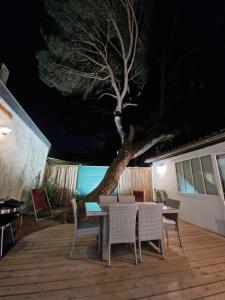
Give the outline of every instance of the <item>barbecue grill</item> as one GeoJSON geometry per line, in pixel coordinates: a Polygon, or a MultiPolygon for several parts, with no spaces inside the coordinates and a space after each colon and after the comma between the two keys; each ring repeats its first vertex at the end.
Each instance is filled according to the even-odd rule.
{"type": "Polygon", "coordinates": [[[2,257],[3,253],[3,245],[5,241],[12,246],[14,244],[14,240],[12,227],[11,223],[14,219],[18,217],[20,213],[20,208],[23,203],[22,201],[19,201],[15,199],[6,198],[2,198],[1,200],[0,198],[0,224],[1,234],[0,253],[0,257],[2,257]],[[6,229],[8,233],[8,228],[10,232],[10,239],[7,239],[7,235],[4,240],[4,232],[6,229]]]}

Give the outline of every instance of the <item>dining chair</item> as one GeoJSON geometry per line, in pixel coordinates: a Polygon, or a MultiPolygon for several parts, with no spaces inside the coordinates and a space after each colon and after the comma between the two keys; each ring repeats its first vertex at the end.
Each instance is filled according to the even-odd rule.
{"type": "Polygon", "coordinates": [[[128,204],[131,203],[135,203],[135,196],[133,195],[118,195],[119,204],[120,203],[128,204]]]}
{"type": "Polygon", "coordinates": [[[140,262],[142,262],[141,243],[144,241],[158,240],[160,243],[161,253],[163,257],[165,257],[163,233],[163,214],[162,216],[163,209],[163,205],[159,204],[150,203],[146,203],[144,204],[139,204],[138,207],[138,236],[139,254],[140,262]]]}
{"type": "Polygon", "coordinates": [[[117,195],[100,195],[99,197],[99,201],[100,205],[104,205],[113,204],[117,203],[117,195]]]}
{"type": "Polygon", "coordinates": [[[73,253],[74,247],[78,238],[80,237],[92,235],[95,235],[97,239],[98,249],[98,254],[100,254],[100,227],[97,223],[93,224],[94,223],[88,222],[78,223],[77,209],[77,205],[76,200],[74,197],[71,201],[73,210],[74,218],[74,230],[72,246],[70,253],[70,257],[72,257],[73,253]]]}
{"type": "Polygon", "coordinates": [[[136,223],[137,209],[137,205],[133,204],[119,204],[115,205],[109,205],[109,229],[108,252],[108,268],[111,264],[111,245],[113,244],[124,243],[128,244],[129,243],[134,245],[134,256],[135,264],[139,263],[137,262],[136,240],[136,223]]]}
{"type": "MultiPolygon", "coordinates": [[[[171,231],[176,231],[177,233],[180,246],[182,248],[181,238],[180,237],[178,219],[179,213],[169,213],[165,214],[163,220],[164,224],[164,228],[166,232],[167,242],[169,238],[168,233],[168,231],[173,230],[171,231]]],[[[180,206],[180,201],[173,199],[169,199],[169,198],[165,200],[165,205],[176,209],[179,210],[180,206]]]]}
{"type": "Polygon", "coordinates": [[[144,198],[145,196],[144,191],[137,190],[133,190],[133,194],[135,197],[135,201],[138,202],[144,202],[144,198]]]}

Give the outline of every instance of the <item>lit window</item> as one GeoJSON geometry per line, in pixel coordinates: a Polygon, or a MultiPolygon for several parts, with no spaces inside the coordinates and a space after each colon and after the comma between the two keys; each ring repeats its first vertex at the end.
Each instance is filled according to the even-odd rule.
{"type": "Polygon", "coordinates": [[[217,189],[215,182],[215,177],[213,169],[212,160],[210,155],[202,157],[175,163],[178,188],[178,192],[188,193],[192,193],[207,194],[216,195],[218,194],[217,189]]]}

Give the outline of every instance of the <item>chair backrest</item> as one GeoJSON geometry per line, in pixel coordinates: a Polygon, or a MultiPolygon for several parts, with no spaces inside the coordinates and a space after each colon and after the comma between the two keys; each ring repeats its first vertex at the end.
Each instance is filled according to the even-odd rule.
{"type": "Polygon", "coordinates": [[[162,204],[146,203],[144,204],[139,204],[138,207],[138,232],[139,240],[141,241],[145,241],[162,239],[163,235],[163,206],[162,204]]]}
{"type": "Polygon", "coordinates": [[[127,203],[125,204],[134,203],[135,203],[135,196],[133,195],[118,195],[119,204],[120,203],[125,203],[123,204],[127,203]]]}
{"type": "Polygon", "coordinates": [[[138,202],[144,202],[144,191],[141,191],[133,190],[133,194],[135,197],[135,201],[138,202]]]}
{"type": "Polygon", "coordinates": [[[33,205],[36,221],[42,220],[48,218],[53,217],[53,214],[46,190],[43,188],[35,188],[37,189],[32,189],[31,192],[33,205]],[[45,212],[45,215],[43,216],[41,216],[41,214],[43,215],[43,212],[45,212]],[[47,212],[47,216],[46,214],[47,212]]]}
{"type": "Polygon", "coordinates": [[[100,195],[99,198],[99,203],[104,205],[105,204],[110,204],[117,203],[117,195],[100,195]]]}
{"type": "Polygon", "coordinates": [[[136,241],[136,225],[137,205],[135,204],[119,204],[115,205],[109,205],[109,240],[110,244],[117,243],[132,243],[136,241]]]}
{"type": "Polygon", "coordinates": [[[74,218],[74,227],[76,233],[77,227],[77,203],[75,198],[72,198],[71,201],[72,206],[73,210],[74,218]]]}
{"type": "Polygon", "coordinates": [[[50,205],[48,200],[46,192],[44,188],[35,188],[37,189],[32,189],[32,199],[35,211],[36,210],[45,208],[49,208],[50,205]]]}
{"type": "Polygon", "coordinates": [[[178,209],[180,208],[180,201],[172,199],[167,198],[165,201],[165,205],[171,207],[178,209]]]}
{"type": "MultiPolygon", "coordinates": [[[[167,198],[165,201],[165,205],[167,205],[168,206],[179,210],[180,206],[180,201],[172,199],[167,198]]],[[[175,221],[177,224],[178,222],[178,214],[176,213],[169,213],[171,214],[166,214],[165,218],[166,217],[168,219],[175,221]]]]}

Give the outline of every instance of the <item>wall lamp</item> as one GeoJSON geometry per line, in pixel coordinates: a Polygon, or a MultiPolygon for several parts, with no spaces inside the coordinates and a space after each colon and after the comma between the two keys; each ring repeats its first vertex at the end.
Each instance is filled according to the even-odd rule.
{"type": "Polygon", "coordinates": [[[12,130],[6,127],[4,127],[0,126],[0,134],[3,135],[7,135],[12,132],[12,130]]]}
{"type": "Polygon", "coordinates": [[[164,175],[166,173],[166,169],[167,169],[165,164],[163,163],[162,163],[157,166],[157,170],[160,175],[164,175]]]}

